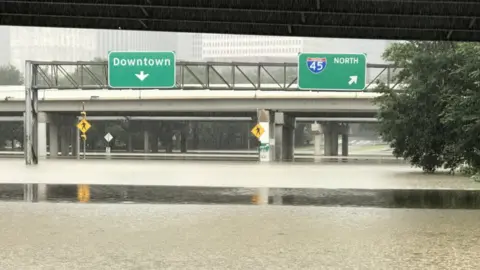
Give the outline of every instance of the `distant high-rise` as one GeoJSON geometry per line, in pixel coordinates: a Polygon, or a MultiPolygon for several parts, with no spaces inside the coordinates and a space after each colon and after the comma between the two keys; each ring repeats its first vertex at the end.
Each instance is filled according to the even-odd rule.
{"type": "Polygon", "coordinates": [[[0,26],[0,65],[5,65],[9,64],[10,60],[10,30],[8,26],[0,26]]]}
{"type": "Polygon", "coordinates": [[[382,63],[381,55],[388,44],[388,41],[380,40],[352,39],[316,38],[288,37],[265,36],[235,35],[203,34],[202,39],[202,58],[206,60],[219,61],[250,61],[254,62],[261,61],[277,62],[294,61],[299,52],[320,52],[343,53],[366,53],[369,63],[382,63]]]}
{"type": "Polygon", "coordinates": [[[9,53],[8,62],[23,71],[26,60],[49,61],[86,61],[95,57],[96,53],[95,38],[95,34],[92,30],[82,29],[54,28],[28,27],[8,27],[9,31],[9,53]]]}
{"type": "Polygon", "coordinates": [[[107,58],[108,52],[111,51],[174,51],[177,47],[177,34],[169,32],[134,31],[118,30],[95,30],[96,34],[96,56],[102,58],[107,58]]]}
{"type": "MultiPolygon", "coordinates": [[[[0,28],[0,36],[2,41],[0,44],[0,64],[11,64],[15,66],[23,72],[26,60],[49,61],[89,61],[95,58],[107,58],[109,51],[127,50],[130,51],[176,51],[178,42],[178,34],[167,32],[134,31],[118,30],[106,30],[59,28],[27,27],[17,27],[5,26],[0,28]]],[[[183,44],[185,53],[193,49],[183,44]]]]}
{"type": "Polygon", "coordinates": [[[202,57],[202,34],[194,33],[178,33],[177,50],[176,49],[178,59],[184,61],[201,61],[202,57]]]}

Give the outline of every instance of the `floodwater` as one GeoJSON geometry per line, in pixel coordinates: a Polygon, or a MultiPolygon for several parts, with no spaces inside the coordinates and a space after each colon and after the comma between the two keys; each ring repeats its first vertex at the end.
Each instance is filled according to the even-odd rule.
{"type": "Polygon", "coordinates": [[[33,204],[0,202],[0,270],[33,269],[250,269],[479,269],[480,239],[480,216],[477,211],[459,210],[426,210],[270,206],[231,206],[169,205],[55,204],[45,203],[33,204]]]}
{"type": "Polygon", "coordinates": [[[425,175],[418,169],[414,169],[404,165],[361,165],[341,164],[269,163],[265,164],[242,162],[171,161],[77,160],[41,160],[37,166],[25,166],[24,160],[0,159],[0,170],[6,173],[0,179],[0,183],[11,184],[37,183],[50,184],[82,184],[115,185],[170,186],[238,187],[319,188],[351,188],[374,189],[404,189],[408,188],[425,189],[480,189],[480,184],[466,177],[444,175],[440,173],[433,175],[425,175]]]}

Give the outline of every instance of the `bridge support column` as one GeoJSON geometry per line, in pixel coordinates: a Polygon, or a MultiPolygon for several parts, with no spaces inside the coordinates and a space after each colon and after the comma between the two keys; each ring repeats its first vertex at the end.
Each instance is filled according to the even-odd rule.
{"type": "Polygon", "coordinates": [[[295,121],[294,117],[289,116],[284,113],[280,112],[276,112],[274,116],[275,116],[275,161],[294,161],[295,136],[295,121]]]}
{"type": "Polygon", "coordinates": [[[159,149],[158,145],[159,139],[158,133],[155,130],[152,135],[151,142],[151,149],[152,153],[158,153],[159,149]]]}
{"type": "Polygon", "coordinates": [[[339,127],[338,123],[334,122],[330,122],[322,124],[322,129],[324,136],[324,156],[337,156],[338,154],[338,145],[339,127]]]}
{"type": "Polygon", "coordinates": [[[131,133],[132,132],[129,128],[128,133],[127,150],[128,153],[132,153],[134,152],[133,143],[133,137],[131,133]]]}
{"type": "Polygon", "coordinates": [[[348,135],[349,134],[342,134],[342,156],[348,156],[349,151],[348,138],[349,140],[348,135]]]}
{"type": "Polygon", "coordinates": [[[75,137],[75,141],[74,141],[76,152],[76,159],[80,159],[82,149],[81,148],[81,143],[80,130],[77,128],[75,128],[75,133],[74,131],[75,137]]]}
{"type": "Polygon", "coordinates": [[[150,153],[150,149],[149,136],[150,138],[148,130],[144,130],[144,153],[150,153]]]}
{"type": "Polygon", "coordinates": [[[39,112],[38,115],[38,122],[37,129],[38,135],[37,133],[38,154],[38,158],[41,159],[46,159],[47,155],[47,130],[48,116],[47,114],[43,112],[39,112]]]}
{"type": "Polygon", "coordinates": [[[311,128],[313,137],[314,145],[314,157],[315,161],[319,161],[321,160],[320,156],[322,156],[322,151],[324,140],[324,135],[322,127],[322,125],[316,122],[312,124],[311,128]]]}
{"type": "Polygon", "coordinates": [[[332,122],[322,124],[322,129],[324,136],[324,156],[338,156],[339,149],[339,145],[338,141],[339,139],[339,135],[341,135],[342,143],[342,156],[348,156],[348,146],[349,128],[348,124],[344,124],[332,122]]]}
{"type": "Polygon", "coordinates": [[[344,124],[342,127],[342,156],[348,156],[349,154],[349,135],[351,132],[350,128],[348,124],[344,124]]]}
{"type": "Polygon", "coordinates": [[[74,145],[76,145],[75,141],[71,139],[74,137],[75,132],[74,128],[77,129],[75,126],[76,122],[76,118],[74,117],[66,116],[68,117],[62,117],[61,121],[60,134],[60,149],[62,156],[62,157],[66,157],[70,155],[70,146],[72,146],[72,155],[73,153],[74,145]]]}
{"type": "Polygon", "coordinates": [[[72,156],[74,157],[78,156],[79,158],[80,146],[80,133],[76,127],[77,126],[74,126],[72,131],[71,134],[72,156]]]}
{"type": "Polygon", "coordinates": [[[57,121],[54,121],[57,119],[51,118],[49,122],[49,146],[50,158],[55,158],[58,156],[59,146],[59,140],[58,142],[59,136],[59,126],[57,121]]]}
{"type": "Polygon", "coordinates": [[[190,131],[189,124],[190,123],[186,122],[183,127],[180,134],[180,147],[181,153],[186,153],[187,151],[187,142],[189,131],[190,131]]]}
{"type": "Polygon", "coordinates": [[[200,131],[199,126],[199,122],[197,121],[193,121],[191,122],[192,132],[192,147],[190,147],[194,150],[198,150],[200,141],[199,132],[200,131]]]}
{"type": "Polygon", "coordinates": [[[71,137],[70,130],[72,129],[64,124],[60,129],[60,149],[62,157],[65,157],[69,155],[69,145],[71,137]]]}
{"type": "MultiPolygon", "coordinates": [[[[172,123],[167,121],[163,121],[161,126],[161,130],[156,129],[155,132],[155,142],[157,142],[157,146],[159,138],[161,142],[165,149],[166,154],[167,153],[173,153],[174,144],[173,141],[174,132],[173,131],[173,127],[172,123]],[[160,134],[159,133],[161,132],[161,136],[159,136],[160,134]]],[[[158,145],[157,147],[157,153],[158,151],[158,145]]]]}

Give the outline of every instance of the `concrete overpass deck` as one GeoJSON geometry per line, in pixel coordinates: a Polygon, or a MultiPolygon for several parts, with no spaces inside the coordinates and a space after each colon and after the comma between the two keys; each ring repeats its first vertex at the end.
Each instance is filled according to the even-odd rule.
{"type": "MultiPolygon", "coordinates": [[[[97,113],[116,114],[120,112],[132,114],[184,113],[193,112],[197,114],[202,112],[235,114],[236,113],[256,113],[257,108],[263,108],[271,110],[276,110],[300,116],[304,114],[332,113],[343,114],[334,116],[348,116],[355,115],[359,117],[370,117],[375,114],[377,107],[371,102],[380,93],[360,92],[341,92],[259,91],[203,90],[193,91],[171,90],[125,90],[109,91],[105,89],[88,91],[76,90],[38,90],[39,106],[39,111],[50,112],[77,113],[82,110],[83,104],[90,115],[97,113]]],[[[0,113],[23,113],[25,109],[25,96],[24,91],[0,91],[0,113]]]]}

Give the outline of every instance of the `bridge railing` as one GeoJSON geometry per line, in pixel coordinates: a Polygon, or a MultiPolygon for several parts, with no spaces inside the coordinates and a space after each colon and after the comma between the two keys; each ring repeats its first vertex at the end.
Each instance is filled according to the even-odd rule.
{"type": "MultiPolygon", "coordinates": [[[[293,91],[298,90],[297,81],[297,63],[260,63],[238,62],[185,62],[179,61],[176,67],[176,85],[172,89],[195,90],[260,90],[293,91]]],[[[35,89],[82,89],[87,90],[108,89],[108,67],[107,62],[43,62],[33,61],[32,84],[35,89]]],[[[367,64],[367,84],[366,91],[375,91],[377,84],[381,82],[396,90],[401,90],[402,85],[394,80],[394,76],[400,69],[394,66],[385,64],[367,64]]]]}

